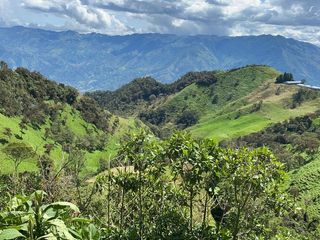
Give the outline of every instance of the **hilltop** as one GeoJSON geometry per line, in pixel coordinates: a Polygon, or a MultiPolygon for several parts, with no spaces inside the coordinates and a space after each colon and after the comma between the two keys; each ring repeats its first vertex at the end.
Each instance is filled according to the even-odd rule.
{"type": "Polygon", "coordinates": [[[164,83],[171,83],[187,71],[199,71],[219,69],[225,70],[251,64],[266,64],[279,70],[292,72],[298,80],[305,78],[309,84],[319,85],[320,73],[320,49],[314,45],[278,36],[267,35],[239,37],[225,37],[200,35],[194,36],[183,36],[155,34],[138,34],[123,36],[112,36],[97,34],[81,34],[71,31],[57,32],[20,27],[0,28],[0,58],[6,61],[12,67],[23,67],[40,72],[51,79],[55,79],[84,91],[95,90],[114,90],[127,83],[131,79],[143,76],[150,76],[159,80],[164,83]]]}
{"type": "Polygon", "coordinates": [[[262,65],[252,65],[227,71],[201,72],[190,72],[171,84],[162,84],[151,78],[145,78],[137,79],[113,92],[95,92],[87,94],[95,99],[99,104],[113,112],[125,116],[133,116],[138,117],[147,124],[157,133],[161,136],[167,136],[175,129],[188,129],[194,136],[201,137],[214,138],[218,140],[233,138],[263,129],[270,124],[316,111],[320,105],[316,99],[319,95],[317,91],[302,88],[298,86],[292,86],[275,83],[276,77],[280,75],[278,71],[270,67],[262,65]]]}

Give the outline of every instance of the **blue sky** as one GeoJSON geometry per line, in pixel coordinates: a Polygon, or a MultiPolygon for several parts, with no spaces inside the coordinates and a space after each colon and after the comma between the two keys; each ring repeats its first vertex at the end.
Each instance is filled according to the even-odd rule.
{"type": "Polygon", "coordinates": [[[0,0],[0,26],[7,26],[20,25],[55,30],[72,30],[80,32],[96,32],[113,35],[151,32],[181,34],[187,35],[202,34],[224,35],[231,36],[268,34],[281,35],[320,45],[320,0],[189,0],[71,0],[0,0]]]}

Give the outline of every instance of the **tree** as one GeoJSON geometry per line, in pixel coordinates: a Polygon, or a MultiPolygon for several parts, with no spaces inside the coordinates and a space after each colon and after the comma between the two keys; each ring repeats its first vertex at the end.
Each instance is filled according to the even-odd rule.
{"type": "Polygon", "coordinates": [[[184,110],[182,114],[177,118],[177,124],[182,124],[184,127],[188,127],[193,125],[197,123],[199,119],[199,115],[196,111],[186,109],[188,110],[184,110]]]}
{"type": "MultiPolygon", "coordinates": [[[[205,173],[213,168],[213,163],[206,153],[206,149],[207,145],[193,139],[190,134],[180,133],[175,133],[169,140],[167,144],[166,151],[166,155],[169,159],[171,161],[171,165],[175,180],[181,177],[182,181],[181,184],[184,190],[188,191],[189,199],[189,230],[193,232],[193,221],[194,199],[199,193],[201,189],[201,184],[204,179],[205,173]]],[[[207,208],[206,210],[205,206],[204,213],[204,220],[207,208]]],[[[210,142],[204,142],[207,144],[210,142]]]]}
{"type": "Polygon", "coordinates": [[[290,81],[294,81],[293,75],[290,73],[286,73],[286,72],[283,74],[279,75],[276,79],[276,83],[282,83],[290,81]]]}
{"type": "Polygon", "coordinates": [[[8,67],[7,63],[3,62],[5,61],[0,61],[0,71],[7,71],[8,69],[8,67]]]}
{"type": "Polygon", "coordinates": [[[277,161],[269,150],[263,148],[255,150],[222,148],[212,141],[194,139],[189,133],[175,133],[169,140],[159,141],[142,131],[136,134],[129,135],[121,146],[116,159],[112,160],[114,167],[98,177],[97,182],[99,189],[100,197],[96,198],[89,207],[105,217],[110,234],[109,238],[124,239],[230,239],[262,237],[266,236],[264,232],[269,223],[269,217],[280,208],[277,202],[280,192],[278,188],[282,180],[282,165],[277,161]],[[211,224],[214,220],[215,225],[211,224]]]}
{"type": "Polygon", "coordinates": [[[273,154],[266,148],[257,149],[252,151],[246,148],[237,150],[227,149],[221,151],[220,156],[217,163],[220,167],[214,171],[212,177],[215,181],[212,182],[212,196],[214,203],[212,210],[212,216],[221,228],[230,232],[232,239],[237,239],[241,236],[243,238],[249,238],[256,233],[263,232],[264,222],[268,221],[263,217],[276,209],[277,204],[277,200],[280,195],[279,186],[283,180],[284,173],[282,164],[276,160],[273,154]]]}
{"type": "Polygon", "coordinates": [[[9,143],[3,150],[4,153],[13,161],[14,167],[15,177],[19,176],[18,175],[18,168],[24,160],[28,159],[34,156],[35,153],[32,147],[26,144],[21,142],[17,143],[9,143]]]}
{"type": "Polygon", "coordinates": [[[3,134],[8,137],[9,140],[11,138],[13,134],[11,128],[6,127],[5,129],[4,127],[3,134]]]}

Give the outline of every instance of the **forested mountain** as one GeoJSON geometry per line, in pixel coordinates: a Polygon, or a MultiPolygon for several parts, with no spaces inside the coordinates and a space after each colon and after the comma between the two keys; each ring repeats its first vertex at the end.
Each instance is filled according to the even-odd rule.
{"type": "Polygon", "coordinates": [[[12,67],[25,67],[29,69],[38,71],[52,79],[57,79],[62,82],[82,90],[91,90],[106,89],[113,90],[127,83],[132,79],[143,76],[150,76],[164,83],[170,83],[187,72],[192,71],[214,70],[219,69],[224,70],[251,64],[267,64],[281,71],[292,72],[297,79],[305,78],[310,84],[319,85],[320,73],[320,49],[314,45],[278,36],[272,36],[268,35],[240,37],[196,36],[184,36],[153,34],[137,34],[125,36],[110,36],[98,34],[80,34],[72,31],[62,32],[56,32],[20,27],[0,28],[0,58],[6,61],[12,67]]]}

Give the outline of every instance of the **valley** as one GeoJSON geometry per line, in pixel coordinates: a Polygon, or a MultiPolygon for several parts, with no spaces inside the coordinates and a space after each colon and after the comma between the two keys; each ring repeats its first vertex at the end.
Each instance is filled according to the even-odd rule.
{"type": "MultiPolygon", "coordinates": [[[[189,72],[173,83],[163,84],[149,77],[136,79],[115,91],[100,91],[81,94],[75,89],[49,80],[39,73],[20,68],[13,70],[1,61],[0,78],[1,89],[0,136],[0,208],[5,202],[7,190],[10,195],[23,191],[35,203],[36,190],[43,189],[47,195],[41,201],[55,202],[59,209],[67,209],[68,203],[58,202],[62,200],[77,204],[83,215],[87,217],[94,212],[96,216],[77,229],[77,233],[67,230],[66,234],[73,233],[71,239],[89,239],[86,234],[95,234],[95,239],[120,239],[124,236],[129,239],[135,239],[140,235],[173,240],[175,235],[187,239],[191,239],[201,233],[209,238],[220,236],[224,239],[237,239],[238,235],[254,228],[254,234],[268,236],[272,239],[317,239],[319,186],[318,181],[319,149],[320,145],[319,124],[320,91],[293,85],[275,83],[281,72],[265,65],[250,65],[226,71],[189,72]],[[241,201],[240,218],[236,220],[237,201],[241,201]],[[257,222],[262,221],[262,226],[249,222],[247,214],[257,222]],[[179,222],[164,224],[162,218],[172,221],[177,218],[179,222]],[[225,219],[221,224],[224,230],[219,230],[220,213],[225,219]],[[163,195],[163,202],[152,202],[163,195]],[[239,228],[234,225],[235,220],[243,224],[239,228]],[[206,226],[206,230],[197,231],[200,226],[206,226]],[[234,197],[227,197],[230,191],[234,192],[234,197]],[[256,196],[263,208],[256,204],[256,196]],[[159,231],[159,227],[169,229],[159,231]],[[272,195],[272,204],[268,201],[272,195]]],[[[16,232],[6,226],[3,231],[0,224],[0,239],[10,230],[10,234],[29,234],[23,230],[16,232]]],[[[0,222],[19,221],[4,218],[0,222]]],[[[65,221],[76,221],[65,217],[65,221]]]]}

